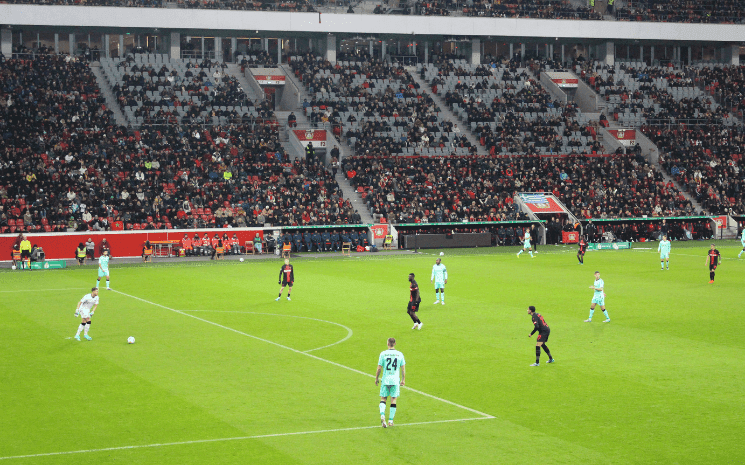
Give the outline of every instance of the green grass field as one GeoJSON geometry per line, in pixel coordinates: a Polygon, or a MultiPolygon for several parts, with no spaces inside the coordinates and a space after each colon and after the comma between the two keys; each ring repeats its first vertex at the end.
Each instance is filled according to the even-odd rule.
{"type": "Polygon", "coordinates": [[[61,271],[0,272],[0,314],[3,324],[0,364],[0,462],[46,464],[79,463],[260,464],[447,464],[742,463],[745,459],[742,427],[745,348],[741,332],[745,261],[735,258],[739,248],[734,242],[718,245],[725,259],[711,285],[705,263],[706,244],[673,244],[670,271],[660,271],[657,249],[589,252],[582,267],[577,265],[574,248],[542,247],[536,259],[494,249],[444,251],[449,274],[445,306],[433,305],[434,293],[429,279],[436,252],[385,257],[294,259],[296,282],[291,301],[275,302],[280,260],[210,262],[137,266],[111,264],[113,292],[102,291],[89,342],[72,340],[80,319],[73,316],[77,302],[95,283],[95,267],[73,268],[61,271]],[[407,359],[407,387],[401,391],[394,428],[380,428],[375,373],[378,355],[391,335],[407,359]],[[552,329],[549,345],[557,363],[533,368],[535,340],[527,337],[533,327],[526,306],[535,305],[552,329]],[[603,324],[600,311],[586,324],[596,268],[605,281],[611,324],[603,324]],[[409,272],[415,272],[422,291],[422,331],[414,331],[406,312],[409,272]],[[128,336],[136,336],[135,345],[125,343],[128,336]]]}

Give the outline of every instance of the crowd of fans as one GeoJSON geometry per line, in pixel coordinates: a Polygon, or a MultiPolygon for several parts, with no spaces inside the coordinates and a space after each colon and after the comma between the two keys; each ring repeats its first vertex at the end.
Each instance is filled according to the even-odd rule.
{"type": "Polygon", "coordinates": [[[310,53],[292,56],[290,63],[294,72],[307,88],[313,100],[303,105],[312,123],[328,123],[341,136],[360,153],[364,153],[374,156],[387,156],[405,153],[418,153],[436,148],[446,150],[450,153],[467,153],[475,149],[453,122],[441,118],[440,109],[429,94],[420,87],[405,68],[369,57],[366,52],[355,52],[354,54],[340,55],[337,63],[333,64],[310,53]]]}
{"type": "Polygon", "coordinates": [[[624,64],[608,67],[596,62],[583,66],[582,78],[601,95],[605,95],[609,102],[611,114],[623,122],[619,115],[632,113],[641,115],[642,119],[636,121],[641,131],[652,140],[661,151],[660,164],[671,175],[711,214],[745,213],[741,194],[745,188],[742,155],[745,151],[745,136],[742,125],[734,116],[743,106],[741,85],[743,81],[742,66],[694,66],[683,68],[667,66],[654,66],[636,67],[624,64]],[[677,89],[691,89],[684,92],[691,96],[685,97],[677,89]],[[715,102],[729,101],[731,105],[722,105],[715,102]]]}
{"type": "Polygon", "coordinates": [[[523,219],[522,214],[513,206],[513,196],[516,191],[539,192],[550,192],[557,196],[575,216],[582,218],[606,218],[678,216],[695,214],[693,207],[671,183],[665,183],[661,175],[640,156],[613,156],[599,157],[533,157],[511,158],[485,157],[396,157],[386,158],[358,156],[345,159],[342,166],[351,183],[362,193],[373,213],[394,223],[461,221],[498,221],[523,219]]]}
{"type": "Polygon", "coordinates": [[[617,10],[617,18],[632,21],[660,22],[697,23],[711,23],[742,24],[745,19],[745,13],[742,8],[742,3],[738,0],[700,0],[693,2],[682,0],[675,0],[662,2],[655,0],[635,0],[627,5],[621,5],[617,10]]]}
{"type": "Polygon", "coordinates": [[[429,81],[433,92],[441,94],[450,107],[470,124],[473,131],[479,135],[480,143],[492,154],[586,154],[602,152],[602,147],[596,136],[596,130],[583,116],[576,103],[571,102],[565,103],[554,99],[549,92],[532,77],[527,68],[520,68],[516,61],[502,62],[493,62],[489,65],[471,65],[443,59],[422,68],[420,72],[423,78],[429,81]]]}
{"type": "Polygon", "coordinates": [[[601,14],[592,8],[577,6],[566,0],[557,1],[545,0],[513,0],[508,3],[494,0],[475,0],[467,3],[462,10],[464,15],[468,16],[487,17],[526,18],[553,19],[586,20],[599,20],[603,19],[601,14]]]}
{"type": "Polygon", "coordinates": [[[42,55],[30,60],[7,59],[0,64],[0,130],[4,141],[0,159],[0,227],[2,231],[39,230],[47,231],[240,226],[269,224],[278,225],[305,225],[344,223],[356,217],[349,201],[343,198],[338,185],[325,167],[315,163],[290,162],[279,142],[276,121],[209,126],[194,125],[144,126],[135,132],[115,125],[89,67],[64,55],[42,55]]]}
{"type": "Polygon", "coordinates": [[[295,0],[291,2],[268,2],[232,0],[116,0],[9,0],[7,3],[20,4],[63,5],[92,6],[165,8],[170,4],[176,4],[179,8],[198,9],[240,10],[263,11],[310,12],[316,11],[308,0],[295,0]]]}
{"type": "Polygon", "coordinates": [[[126,60],[116,63],[112,60],[102,60],[102,70],[112,86],[112,91],[126,116],[135,124],[151,124],[204,123],[223,122],[238,123],[252,121],[256,119],[268,120],[274,117],[268,102],[263,101],[255,105],[248,97],[235,77],[225,74],[226,64],[209,60],[196,61],[170,60],[166,63],[142,60],[141,56],[129,55],[126,60]]]}

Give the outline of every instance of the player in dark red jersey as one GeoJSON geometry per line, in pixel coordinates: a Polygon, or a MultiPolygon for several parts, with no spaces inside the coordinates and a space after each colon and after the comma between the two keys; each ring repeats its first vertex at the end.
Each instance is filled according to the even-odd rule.
{"type": "Polygon", "coordinates": [[[582,236],[578,244],[579,248],[577,253],[577,257],[580,265],[583,265],[584,261],[584,256],[588,245],[584,237],[582,236]]]}
{"type": "Polygon", "coordinates": [[[294,281],[294,273],[293,266],[289,263],[289,259],[285,259],[284,265],[281,268],[279,276],[281,287],[278,297],[275,301],[279,301],[281,297],[283,291],[286,286],[289,286],[287,297],[287,301],[291,300],[290,296],[292,289],[294,281]]]}
{"type": "Polygon", "coordinates": [[[555,361],[552,357],[548,347],[545,346],[550,334],[550,329],[541,315],[537,313],[534,306],[529,306],[527,311],[531,315],[534,326],[533,330],[528,337],[532,337],[535,332],[538,332],[538,337],[536,343],[536,362],[529,366],[539,366],[541,346],[549,358],[548,363],[554,363],[555,361]]]}
{"type": "Polygon", "coordinates": [[[414,273],[409,273],[410,291],[410,300],[407,307],[407,312],[411,318],[415,323],[412,329],[416,329],[420,330],[423,324],[418,317],[417,314],[421,300],[420,294],[417,282],[415,281],[415,277],[414,273]]]}
{"type": "Polygon", "coordinates": [[[715,275],[715,271],[721,260],[720,252],[715,248],[715,244],[711,244],[710,250],[708,251],[707,258],[707,263],[709,267],[710,273],[710,279],[709,283],[714,283],[715,275]]]}

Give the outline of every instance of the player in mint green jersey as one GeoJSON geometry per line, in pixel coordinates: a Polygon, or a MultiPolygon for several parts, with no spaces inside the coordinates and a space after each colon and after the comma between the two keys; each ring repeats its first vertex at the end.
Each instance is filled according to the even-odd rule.
{"type": "Polygon", "coordinates": [[[745,228],[744,226],[742,233],[741,241],[742,247],[742,249],[738,255],[738,258],[741,258],[740,257],[745,250],[745,228]]]}
{"type": "Polygon", "coordinates": [[[663,235],[662,239],[658,246],[658,252],[660,253],[661,269],[663,271],[666,267],[669,271],[669,256],[671,248],[671,242],[668,240],[666,235],[663,235]]]}
{"type": "Polygon", "coordinates": [[[600,272],[596,271],[594,275],[595,279],[594,284],[589,288],[594,290],[594,295],[591,304],[590,312],[589,317],[585,322],[591,322],[595,309],[596,305],[600,305],[600,307],[607,319],[603,321],[605,323],[610,322],[610,318],[604,304],[604,299],[605,295],[604,290],[604,281],[600,277],[600,272]]]}
{"type": "Polygon", "coordinates": [[[109,264],[110,256],[108,250],[104,250],[103,254],[99,257],[99,261],[98,278],[96,285],[97,289],[99,287],[101,278],[105,276],[106,278],[106,289],[110,291],[110,279],[109,264]]]}
{"type": "Polygon", "coordinates": [[[379,378],[382,372],[380,395],[381,398],[379,408],[382,427],[393,426],[393,421],[396,411],[396,400],[399,395],[399,386],[404,386],[405,382],[405,362],[404,355],[399,351],[394,349],[396,343],[395,338],[388,338],[387,343],[388,349],[380,353],[375,379],[375,385],[377,386],[379,382],[379,378]],[[385,412],[388,396],[391,399],[388,424],[386,423],[385,412]]]}
{"type": "Polygon", "coordinates": [[[534,258],[531,243],[531,237],[529,231],[530,230],[526,230],[524,235],[523,242],[523,247],[517,254],[518,258],[522,252],[526,250],[530,253],[531,258],[534,258]]]}
{"type": "Polygon", "coordinates": [[[436,300],[433,304],[439,304],[441,299],[442,305],[445,305],[444,296],[444,287],[447,282],[448,276],[446,267],[441,263],[441,259],[437,257],[436,263],[433,267],[431,277],[431,282],[435,281],[434,282],[435,289],[436,293],[436,300]]]}

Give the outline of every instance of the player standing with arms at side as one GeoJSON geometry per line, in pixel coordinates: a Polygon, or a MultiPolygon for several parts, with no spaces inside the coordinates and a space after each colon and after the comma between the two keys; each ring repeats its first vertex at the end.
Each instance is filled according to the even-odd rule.
{"type": "Polygon", "coordinates": [[[663,235],[661,240],[658,246],[658,252],[660,253],[661,269],[663,271],[666,267],[669,271],[669,256],[671,248],[671,242],[668,240],[666,235],[663,235]]]}
{"type": "Polygon", "coordinates": [[[382,427],[393,426],[393,421],[396,411],[396,401],[399,396],[400,391],[399,386],[405,386],[405,360],[403,354],[399,351],[394,349],[396,343],[395,338],[388,338],[387,343],[388,349],[382,352],[379,357],[375,380],[376,387],[379,381],[379,377],[382,371],[380,394],[381,398],[379,408],[382,427]],[[388,396],[391,399],[388,423],[386,425],[385,412],[388,396]]]}
{"type": "Polygon", "coordinates": [[[522,252],[526,250],[530,253],[531,258],[534,258],[531,243],[531,239],[530,235],[529,230],[526,230],[524,236],[523,244],[523,248],[517,253],[518,258],[522,252]]]}
{"type": "Polygon", "coordinates": [[[604,290],[604,281],[600,277],[600,272],[596,271],[594,275],[595,279],[594,284],[589,288],[595,290],[591,305],[589,317],[585,322],[591,322],[594,312],[596,305],[600,305],[601,309],[606,317],[606,320],[602,321],[605,323],[610,322],[610,318],[604,304],[604,299],[605,295],[604,290]]]}
{"type": "Polygon", "coordinates": [[[87,294],[81,299],[76,308],[75,317],[81,316],[82,320],[80,325],[74,338],[78,341],[80,341],[80,335],[81,331],[84,331],[84,338],[90,341],[92,338],[88,334],[91,322],[91,317],[96,309],[99,302],[98,292],[98,288],[94,286],[89,294],[87,294]]]}
{"type": "Polygon", "coordinates": [[[578,247],[577,257],[580,265],[584,265],[584,256],[586,252],[588,244],[584,237],[581,237],[579,243],[578,242],[579,249],[578,247]]]}
{"type": "Polygon", "coordinates": [[[414,273],[410,273],[408,278],[410,283],[410,300],[407,307],[407,312],[411,318],[414,323],[412,329],[416,329],[420,330],[423,324],[416,314],[418,310],[421,299],[419,290],[418,285],[414,278],[415,278],[414,273]]]}
{"type": "Polygon", "coordinates": [[[436,295],[436,300],[433,304],[438,304],[441,300],[442,305],[445,305],[444,294],[445,284],[447,284],[448,275],[446,267],[441,263],[441,259],[437,257],[436,263],[433,267],[431,277],[431,282],[435,281],[434,282],[435,289],[436,295]]]}
{"type": "Polygon", "coordinates": [[[741,239],[742,249],[738,255],[738,258],[741,258],[740,257],[745,250],[745,228],[743,228],[741,239]]]}
{"type": "Polygon", "coordinates": [[[721,260],[721,256],[719,251],[715,248],[715,244],[711,244],[710,250],[708,251],[707,260],[707,264],[709,265],[710,275],[710,279],[709,283],[714,283],[716,267],[720,264],[721,260]]]}
{"type": "Polygon", "coordinates": [[[105,276],[106,278],[106,289],[110,291],[110,279],[109,264],[110,256],[108,250],[104,250],[103,254],[99,258],[99,262],[98,277],[96,285],[96,289],[99,287],[101,278],[105,276]]]}
{"type": "Polygon", "coordinates": [[[284,264],[281,268],[279,276],[280,282],[277,283],[282,285],[281,286],[278,297],[274,300],[279,301],[281,297],[283,291],[286,286],[289,286],[287,297],[287,301],[291,301],[291,293],[294,281],[294,271],[293,266],[289,263],[289,259],[285,259],[284,264]]]}
{"type": "Polygon", "coordinates": [[[532,337],[535,332],[539,332],[536,343],[536,362],[529,366],[539,366],[541,346],[549,358],[548,363],[554,363],[555,361],[552,357],[549,349],[546,344],[550,334],[550,327],[546,324],[544,319],[541,314],[536,313],[536,310],[534,306],[529,306],[527,312],[531,315],[534,326],[534,328],[528,337],[532,337]]]}

